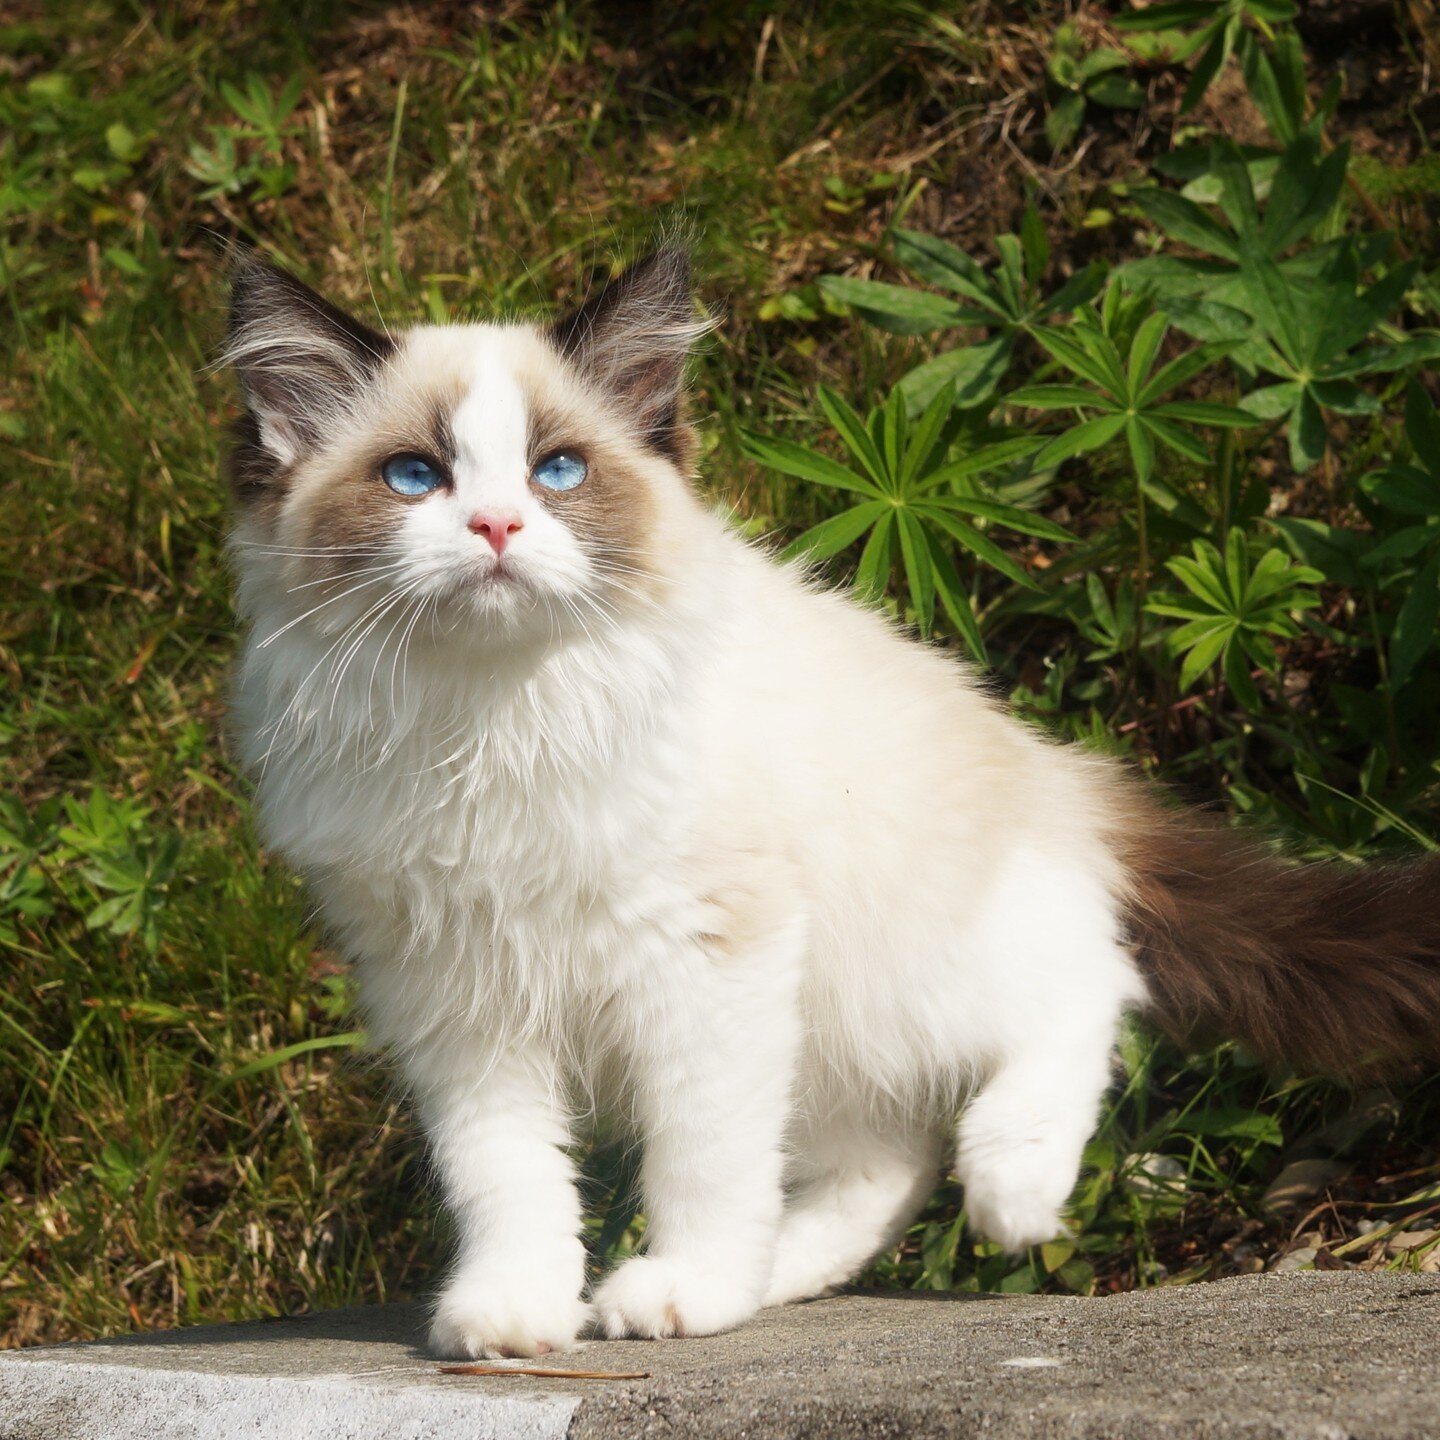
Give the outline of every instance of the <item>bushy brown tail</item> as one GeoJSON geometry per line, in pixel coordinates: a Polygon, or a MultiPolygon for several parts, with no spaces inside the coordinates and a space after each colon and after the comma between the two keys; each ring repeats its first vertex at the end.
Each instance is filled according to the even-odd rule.
{"type": "Polygon", "coordinates": [[[1128,931],[1158,1019],[1176,1038],[1220,1037],[1240,1040],[1261,1059],[1319,1073],[1357,1074],[1412,1058],[1440,1059],[1440,855],[1408,862],[1360,865],[1337,861],[1309,864],[1290,862],[1211,816],[1165,809],[1132,793],[1130,811],[1115,844],[1132,882],[1126,912],[1128,931]]]}

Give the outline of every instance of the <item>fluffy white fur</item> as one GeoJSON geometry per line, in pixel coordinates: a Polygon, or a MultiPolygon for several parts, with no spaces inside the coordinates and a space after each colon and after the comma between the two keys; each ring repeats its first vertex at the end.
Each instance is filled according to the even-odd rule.
{"type": "MultiPolygon", "coordinates": [[[[412,1083],[462,1242],[434,1319],[433,1346],[444,1355],[531,1355],[570,1344],[592,1318],[603,1335],[699,1335],[844,1282],[903,1229],[953,1155],[972,1225],[1010,1248],[1053,1236],[1108,1078],[1116,1020],[1142,989],[1116,930],[1121,877],[1104,841],[1108,772],[1004,717],[959,663],[749,546],[697,500],[667,458],[638,450],[653,573],[643,578],[598,563],[528,484],[526,375],[584,390],[528,326],[412,330],[376,383],[390,401],[460,374],[453,491],[410,507],[383,555],[352,586],[307,588],[305,565],[324,549],[296,527],[369,413],[360,400],[322,467],[298,472],[277,520],[241,516],[235,543],[246,638],[235,707],[267,839],[305,873],[358,973],[370,1021],[412,1083]],[[642,1146],[646,1246],[587,1296],[570,1144],[597,1110],[629,1124],[642,1146]],[[486,577],[495,557],[465,526],[473,510],[498,507],[521,516],[504,585],[486,577]]],[[[297,439],[281,417],[269,423],[292,459],[297,439]]]]}

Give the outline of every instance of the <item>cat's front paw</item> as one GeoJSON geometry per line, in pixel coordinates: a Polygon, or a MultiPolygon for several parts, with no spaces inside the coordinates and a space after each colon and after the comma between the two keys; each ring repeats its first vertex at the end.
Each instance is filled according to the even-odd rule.
{"type": "Polygon", "coordinates": [[[570,1347],[590,1319],[590,1309],[578,1295],[578,1283],[573,1290],[555,1276],[545,1277],[540,1267],[494,1269],[478,1268],[464,1271],[449,1282],[439,1298],[429,1333],[429,1349],[439,1359],[462,1359],[534,1357],[570,1347]]]}
{"type": "Polygon", "coordinates": [[[1068,1171],[1060,1170],[1040,1151],[1004,1157],[1006,1164],[972,1168],[960,1166],[968,1226],[1013,1253],[1055,1238],[1063,1229],[1061,1212],[1074,1179],[1068,1171]]]}
{"type": "Polygon", "coordinates": [[[625,1262],[598,1289],[594,1296],[597,1329],[610,1338],[631,1337],[653,1339],[707,1335],[733,1328],[753,1316],[758,1308],[758,1296],[747,1286],[718,1270],[704,1269],[660,1256],[639,1256],[625,1262]]]}

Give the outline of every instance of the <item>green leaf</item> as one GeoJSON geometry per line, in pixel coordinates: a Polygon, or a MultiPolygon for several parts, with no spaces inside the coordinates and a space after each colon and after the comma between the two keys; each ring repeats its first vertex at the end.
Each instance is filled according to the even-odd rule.
{"type": "Polygon", "coordinates": [[[1071,409],[1081,407],[1097,407],[1112,413],[1119,408],[1118,402],[1106,395],[1074,385],[1035,385],[1023,387],[1003,397],[1004,403],[1039,410],[1071,409]]]}
{"type": "Polygon", "coordinates": [[[1356,531],[1328,526],[1322,522],[1295,517],[1277,517],[1269,523],[1282,536],[1293,555],[1322,571],[1334,583],[1354,587],[1363,584],[1359,569],[1362,539],[1356,531]]]}
{"type": "Polygon", "coordinates": [[[1255,390],[1243,396],[1239,403],[1241,408],[1259,419],[1277,419],[1289,414],[1297,407],[1301,399],[1301,386],[1296,382],[1286,382],[1255,390]]]}
{"type": "Polygon", "coordinates": [[[1002,321],[1018,318],[1006,307],[989,274],[973,259],[948,242],[923,233],[897,228],[894,232],[894,248],[897,261],[921,278],[966,297],[1002,321]]]}
{"type": "Polygon", "coordinates": [[[1278,257],[1315,230],[1336,205],[1343,187],[1349,159],[1349,144],[1341,144],[1318,164],[1319,145],[1316,137],[1307,134],[1299,137],[1286,149],[1272,181],[1260,234],[1269,253],[1278,257]]]}
{"type": "Polygon", "coordinates": [[[1246,1139],[1273,1146],[1284,1144],[1284,1135],[1278,1120],[1270,1113],[1239,1106],[1216,1106],[1190,1112],[1176,1120],[1173,1127],[1178,1132],[1216,1139],[1246,1139]]]}
{"type": "Polygon", "coordinates": [[[1171,401],[1154,408],[1148,413],[1181,422],[1212,427],[1233,428],[1251,426],[1257,422],[1254,415],[1236,407],[1214,402],[1192,401],[1171,401]]]}
{"type": "Polygon", "coordinates": [[[1051,326],[1033,331],[1035,340],[1062,364],[1084,379],[1088,380],[1103,392],[1114,392],[1117,399],[1124,391],[1123,374],[1118,376],[1110,372],[1110,368],[1094,355],[1086,344],[1074,334],[1075,326],[1066,331],[1051,326]]]}
{"type": "Polygon", "coordinates": [[[1059,96],[1051,106],[1044,123],[1044,134],[1053,152],[1068,148],[1078,133],[1085,111],[1085,98],[1077,92],[1069,91],[1059,96]]]}
{"type": "Polygon", "coordinates": [[[1074,456],[1097,449],[1115,438],[1125,426],[1126,418],[1122,413],[1101,416],[1078,425],[1052,440],[1036,455],[1034,463],[1037,469],[1049,469],[1074,456]]]}
{"type": "Polygon", "coordinates": [[[1297,473],[1305,473],[1324,456],[1327,443],[1327,435],[1321,411],[1310,389],[1303,386],[1298,406],[1291,418],[1288,429],[1289,447],[1291,463],[1297,473]]]}
{"type": "Polygon", "coordinates": [[[1316,400],[1323,408],[1347,415],[1369,415],[1378,413],[1381,407],[1377,399],[1348,380],[1317,380],[1312,382],[1310,389],[1316,400]]]}
{"type": "Polygon", "coordinates": [[[968,496],[939,496],[925,499],[925,505],[953,510],[988,520],[1019,532],[1063,543],[1074,543],[1078,537],[1052,521],[1019,508],[994,501],[968,496]]]}
{"type": "Polygon", "coordinates": [[[221,1076],[216,1083],[216,1089],[275,1070],[301,1056],[328,1049],[357,1048],[364,1046],[367,1039],[365,1032],[349,1032],[343,1034],[315,1037],[282,1047],[221,1076]]]}
{"type": "Polygon", "coordinates": [[[1234,236],[1214,219],[1203,207],[1170,191],[1157,188],[1136,192],[1134,201],[1150,220],[1172,238],[1203,252],[1233,262],[1239,258],[1234,236]]]}
{"type": "Polygon", "coordinates": [[[989,663],[982,636],[965,588],[950,558],[933,535],[927,534],[926,538],[937,585],[939,599],[949,619],[972,653],[983,663],[989,663]]]}
{"type": "Polygon", "coordinates": [[[1103,287],[1107,272],[1106,265],[1097,261],[1089,264],[1070,278],[1055,292],[1036,307],[1034,313],[1037,318],[1049,315],[1067,313],[1095,297],[1103,287]]]}
{"type": "Polygon", "coordinates": [[[1137,477],[1142,487],[1150,480],[1153,469],[1155,449],[1152,433],[1135,418],[1131,417],[1126,422],[1126,435],[1132,459],[1137,477]]]}
{"type": "Polygon", "coordinates": [[[1023,213],[1020,228],[1020,237],[1024,255],[1026,279],[1031,286],[1038,286],[1042,281],[1048,268],[1050,255],[1050,246],[1044,225],[1036,208],[1033,204],[1027,204],[1023,213]]]}
{"type": "Polygon", "coordinates": [[[787,561],[803,556],[818,560],[827,559],[853,544],[870,528],[872,524],[893,507],[887,501],[871,501],[853,508],[819,523],[802,534],[781,553],[781,561],[787,561]]]}
{"type": "Polygon", "coordinates": [[[1440,357],[1440,335],[1417,334],[1397,343],[1387,341],[1367,347],[1338,361],[1332,361],[1326,368],[1327,375],[1335,377],[1360,376],[1394,372],[1440,357]]]}
{"type": "Polygon", "coordinates": [[[940,484],[951,484],[958,480],[1008,467],[1023,459],[1035,454],[1044,444],[1043,437],[1024,435],[982,447],[946,465],[927,476],[925,483],[927,489],[940,484]]]}
{"type": "Polygon", "coordinates": [[[1422,386],[1412,379],[1407,386],[1406,401],[1404,413],[1406,432],[1417,456],[1431,473],[1440,479],[1440,413],[1422,386]]]}
{"type": "Polygon", "coordinates": [[[862,419],[840,395],[828,386],[820,385],[817,394],[822,410],[847,447],[880,488],[880,492],[888,492],[891,488],[891,477],[873,437],[862,419]]]}
{"type": "Polygon", "coordinates": [[[882,596],[888,584],[893,560],[893,549],[895,526],[895,513],[893,505],[878,520],[862,553],[855,577],[855,589],[862,599],[875,600],[882,596]]]}
{"type": "Polygon", "coordinates": [[[1126,367],[1126,376],[1130,398],[1137,396],[1150,372],[1169,326],[1168,317],[1161,311],[1148,316],[1138,327],[1132,341],[1126,367]]]}
{"type": "Polygon", "coordinates": [[[924,532],[916,516],[909,509],[902,508],[897,511],[898,528],[902,557],[911,599],[917,614],[921,634],[928,636],[933,627],[936,593],[934,573],[924,532]]]}
{"type": "Polygon", "coordinates": [[[1295,306],[1302,293],[1290,282],[1270,258],[1256,251],[1247,250],[1240,266],[1241,285],[1252,312],[1288,360],[1299,369],[1313,358],[1318,331],[1315,317],[1302,318],[1295,306]]]}
{"type": "Polygon", "coordinates": [[[1109,108],[1140,109],[1145,101],[1145,90],[1133,78],[1107,74],[1085,88],[1087,98],[1109,108]]]}
{"type": "Polygon", "coordinates": [[[763,437],[748,431],[742,434],[741,449],[748,457],[781,473],[837,489],[859,493],[878,499],[881,492],[871,483],[828,457],[793,442],[763,437]]]}
{"type": "Polygon", "coordinates": [[[1169,0],[1169,2],[1129,10],[1122,14],[1111,17],[1109,23],[1120,31],[1142,32],[1185,27],[1210,19],[1217,9],[1215,0],[1169,0]]]}
{"type": "Polygon", "coordinates": [[[1207,47],[1196,65],[1180,105],[1182,115],[1193,109],[1229,57],[1233,43],[1235,26],[1231,23],[1222,27],[1207,47]]]}
{"type": "Polygon", "coordinates": [[[1440,478],[1433,477],[1413,466],[1396,466],[1369,474],[1359,481],[1362,491],[1378,503],[1399,514],[1414,516],[1440,516],[1440,478]]]}
{"type": "MultiPolygon", "coordinates": [[[[907,438],[903,458],[898,468],[899,488],[903,491],[908,489],[931,459],[942,439],[942,432],[953,406],[953,393],[948,386],[940,390],[915,422],[913,431],[907,438]]],[[[898,403],[904,397],[897,387],[891,398],[898,403]]]]}
{"type": "Polygon", "coordinates": [[[1437,622],[1440,618],[1440,552],[1436,552],[1413,582],[1409,593],[1396,618],[1389,649],[1390,682],[1397,690],[1405,685],[1420,661],[1435,643],[1437,622]]]}
{"type": "Polygon", "coordinates": [[[1221,655],[1232,640],[1235,627],[1221,620],[1212,622],[1206,622],[1206,629],[1192,641],[1188,635],[1185,641],[1191,645],[1183,660],[1178,682],[1182,690],[1189,690],[1221,655]]]}
{"type": "Polygon", "coordinates": [[[1211,364],[1229,352],[1231,345],[1221,344],[1202,346],[1188,351],[1161,367],[1150,379],[1139,393],[1138,402],[1147,406],[1171,391],[1187,383],[1211,364]]]}
{"type": "Polygon", "coordinates": [[[823,293],[854,308],[880,327],[901,334],[920,334],[948,328],[993,323],[993,316],[929,292],[892,284],[840,276],[822,276],[818,283],[823,293]]]}
{"type": "Polygon", "coordinates": [[[913,507],[916,513],[942,529],[963,546],[1016,584],[1031,590],[1039,590],[1039,584],[1008,555],[978,530],[951,514],[941,507],[927,502],[919,502],[913,507]]]}
{"type": "Polygon", "coordinates": [[[1393,563],[1406,561],[1417,554],[1433,547],[1440,549],[1440,524],[1423,524],[1404,528],[1377,544],[1364,555],[1362,565],[1367,572],[1383,571],[1393,563]]]}
{"type": "Polygon", "coordinates": [[[998,386],[1009,364],[1014,346],[1014,335],[1007,332],[979,344],[944,352],[912,370],[899,382],[899,389],[912,413],[925,408],[942,389],[954,385],[953,405],[964,408],[973,407],[988,399],[998,386]]]}

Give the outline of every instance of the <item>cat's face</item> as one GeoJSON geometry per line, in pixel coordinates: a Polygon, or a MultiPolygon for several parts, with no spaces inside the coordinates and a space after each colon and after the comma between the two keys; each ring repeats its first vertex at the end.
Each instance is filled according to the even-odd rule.
{"type": "Polygon", "coordinates": [[[286,273],[247,257],[235,269],[228,359],[240,376],[245,404],[233,460],[242,609],[276,623],[357,644],[423,626],[488,647],[560,639],[629,607],[651,603],[667,572],[666,520],[682,502],[690,445],[681,392],[685,355],[698,330],[684,255],[664,249],[641,262],[558,325],[421,326],[393,335],[377,333],[333,307],[286,273]]]}

